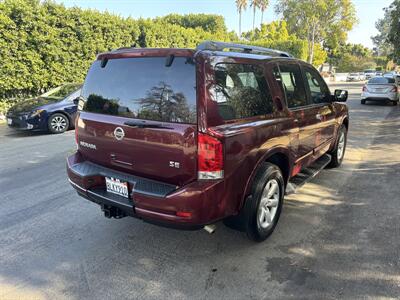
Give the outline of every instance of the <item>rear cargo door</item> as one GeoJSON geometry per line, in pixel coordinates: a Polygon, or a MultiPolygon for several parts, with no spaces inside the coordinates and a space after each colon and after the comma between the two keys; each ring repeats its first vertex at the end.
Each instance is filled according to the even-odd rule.
{"type": "Polygon", "coordinates": [[[138,58],[115,58],[104,61],[97,61],[91,66],[83,87],[82,94],[80,118],[77,123],[77,135],[79,151],[89,160],[107,167],[147,178],[174,184],[180,186],[197,178],[197,162],[196,158],[197,148],[196,77],[195,65],[190,57],[140,57],[138,58]]]}

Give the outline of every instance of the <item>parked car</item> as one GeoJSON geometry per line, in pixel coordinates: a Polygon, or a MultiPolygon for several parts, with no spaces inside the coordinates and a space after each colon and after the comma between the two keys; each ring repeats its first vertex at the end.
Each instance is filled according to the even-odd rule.
{"type": "Polygon", "coordinates": [[[347,100],[348,91],[336,90],[332,95],[326,83],[314,67],[283,52],[252,46],[213,42],[204,42],[195,49],[148,49],[126,48],[100,54],[90,68],[83,86],[76,130],[77,152],[67,158],[67,170],[70,183],[81,196],[100,205],[106,217],[133,216],[155,224],[185,229],[204,229],[213,233],[215,221],[223,220],[228,226],[245,231],[252,240],[262,241],[272,233],[280,216],[285,192],[293,191],[304,182],[307,167],[313,166],[313,174],[327,165],[338,167],[343,160],[349,119],[347,105],[340,103],[347,100]]]}
{"type": "Polygon", "coordinates": [[[383,72],[379,71],[377,71],[376,74],[376,76],[381,77],[379,76],[383,76],[383,72]]]}
{"type": "Polygon", "coordinates": [[[360,73],[349,73],[349,75],[347,77],[346,81],[351,82],[361,81],[360,73]]]}
{"type": "Polygon", "coordinates": [[[398,74],[395,72],[388,72],[383,74],[383,77],[390,78],[396,79],[395,80],[395,82],[398,87],[400,84],[400,75],[396,75],[398,74]]]}
{"type": "Polygon", "coordinates": [[[367,70],[364,71],[365,79],[368,80],[376,76],[376,71],[371,69],[367,70]]]}
{"type": "Polygon", "coordinates": [[[395,79],[398,86],[400,85],[400,75],[398,75],[394,76],[395,79]]]}
{"type": "Polygon", "coordinates": [[[48,131],[52,133],[62,133],[71,128],[73,128],[77,110],[78,98],[81,91],[81,84],[65,84],[49,91],[36,98],[24,100],[20,102],[9,109],[6,115],[8,126],[12,128],[23,130],[41,130],[48,131]]]}
{"type": "Polygon", "coordinates": [[[397,76],[397,72],[393,71],[389,71],[391,72],[386,72],[382,75],[385,77],[393,77],[397,76]]]}
{"type": "Polygon", "coordinates": [[[361,72],[357,74],[359,74],[359,81],[365,81],[366,79],[366,77],[364,73],[361,72]]]}
{"type": "Polygon", "coordinates": [[[361,104],[365,104],[367,100],[390,101],[393,105],[397,105],[399,101],[399,90],[398,85],[395,78],[391,77],[376,77],[369,80],[362,90],[361,99],[361,104]]]}

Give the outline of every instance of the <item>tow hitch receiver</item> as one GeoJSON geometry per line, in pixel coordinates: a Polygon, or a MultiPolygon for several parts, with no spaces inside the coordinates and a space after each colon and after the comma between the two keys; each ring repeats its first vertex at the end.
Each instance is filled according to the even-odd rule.
{"type": "Polygon", "coordinates": [[[107,218],[114,218],[119,219],[127,216],[124,211],[116,207],[103,204],[102,207],[102,211],[104,212],[104,216],[107,218]]]}

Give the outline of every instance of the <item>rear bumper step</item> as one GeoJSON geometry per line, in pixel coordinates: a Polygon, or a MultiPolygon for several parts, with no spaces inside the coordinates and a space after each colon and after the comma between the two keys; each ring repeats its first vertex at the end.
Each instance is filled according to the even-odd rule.
{"type": "Polygon", "coordinates": [[[171,184],[157,181],[121,172],[88,161],[77,151],[67,158],[67,170],[69,181],[79,195],[95,203],[100,205],[106,217],[121,218],[125,216],[132,216],[154,224],[182,229],[202,229],[205,225],[212,224],[226,216],[226,209],[218,195],[225,195],[224,181],[219,180],[213,181],[194,181],[181,187],[171,184]],[[107,191],[105,177],[112,177],[128,182],[129,198],[124,197],[107,191]]]}
{"type": "Polygon", "coordinates": [[[85,161],[80,163],[75,164],[70,167],[71,171],[79,176],[84,178],[87,177],[100,176],[105,177],[105,176],[118,178],[118,179],[129,182],[130,186],[134,186],[134,192],[150,196],[160,197],[164,197],[178,188],[177,186],[148,179],[120,172],[92,163],[88,161],[85,161]]]}
{"type": "Polygon", "coordinates": [[[285,194],[287,195],[291,194],[296,193],[298,189],[308,182],[313,178],[330,163],[332,157],[328,154],[326,154],[322,156],[311,165],[307,167],[302,169],[297,175],[290,179],[290,180],[286,188],[286,190],[285,194]]]}

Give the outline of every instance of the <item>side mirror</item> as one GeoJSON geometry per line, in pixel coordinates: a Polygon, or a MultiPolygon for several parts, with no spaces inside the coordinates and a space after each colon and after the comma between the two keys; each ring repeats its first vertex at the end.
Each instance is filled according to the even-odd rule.
{"type": "Polygon", "coordinates": [[[346,102],[348,98],[348,91],[346,90],[340,90],[338,89],[334,91],[334,101],[339,102],[346,102]]]}
{"type": "Polygon", "coordinates": [[[78,97],[74,99],[73,102],[75,105],[78,105],[80,98],[78,97]]]}

